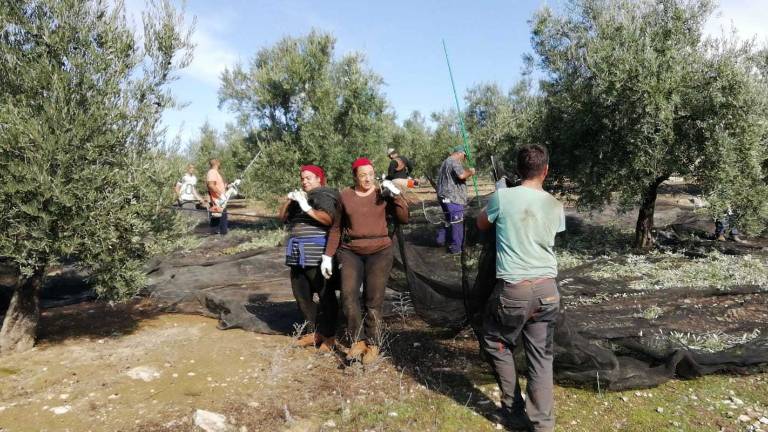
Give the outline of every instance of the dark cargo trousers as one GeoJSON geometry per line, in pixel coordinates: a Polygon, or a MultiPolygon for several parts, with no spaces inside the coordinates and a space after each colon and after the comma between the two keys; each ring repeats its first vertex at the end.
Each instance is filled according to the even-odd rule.
{"type": "Polygon", "coordinates": [[[526,413],[535,432],[554,430],[553,368],[553,346],[554,328],[559,309],[560,296],[554,278],[534,281],[524,281],[513,285],[499,279],[488,302],[483,324],[483,347],[490,356],[492,367],[502,394],[502,406],[511,419],[518,422],[524,418],[526,413]],[[515,366],[513,352],[518,339],[521,335],[528,366],[528,382],[526,392],[527,398],[523,400],[515,366]]]}

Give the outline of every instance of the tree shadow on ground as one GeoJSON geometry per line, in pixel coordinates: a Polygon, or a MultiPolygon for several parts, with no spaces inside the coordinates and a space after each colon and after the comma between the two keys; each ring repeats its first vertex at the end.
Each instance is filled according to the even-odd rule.
{"type": "Polygon", "coordinates": [[[689,183],[676,183],[672,184],[668,183],[664,183],[658,187],[658,194],[684,194],[696,196],[700,196],[702,193],[702,189],[700,185],[689,183]]]}
{"type": "Polygon", "coordinates": [[[418,319],[409,319],[408,322],[397,321],[390,323],[388,331],[390,336],[387,350],[393,364],[429,389],[444,395],[469,408],[493,422],[492,414],[497,410],[496,403],[479,390],[477,386],[495,383],[489,365],[480,357],[474,335],[469,328],[462,331],[429,327],[418,319]]]}
{"type": "Polygon", "coordinates": [[[605,225],[598,224],[581,217],[568,215],[566,219],[566,231],[556,237],[556,248],[591,259],[607,255],[640,254],[656,251],[681,253],[691,258],[701,258],[714,251],[729,255],[763,254],[768,243],[765,237],[752,237],[746,242],[716,241],[711,233],[702,229],[702,225],[695,215],[681,215],[671,224],[654,228],[655,247],[648,250],[641,250],[634,248],[634,238],[633,227],[623,226],[617,223],[605,225]]]}
{"type": "Polygon", "coordinates": [[[237,218],[229,221],[229,227],[249,231],[258,231],[282,228],[283,222],[276,217],[259,217],[237,218]]]}
{"type": "Polygon", "coordinates": [[[88,302],[44,310],[41,315],[39,326],[38,342],[51,343],[58,343],[69,339],[88,338],[100,338],[117,337],[132,333],[137,330],[141,321],[153,318],[162,313],[159,309],[151,305],[146,301],[132,300],[116,304],[103,301],[88,302]]]}

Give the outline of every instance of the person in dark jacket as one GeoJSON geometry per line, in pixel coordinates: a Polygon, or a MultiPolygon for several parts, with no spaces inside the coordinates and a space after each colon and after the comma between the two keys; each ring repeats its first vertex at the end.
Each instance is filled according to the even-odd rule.
{"type": "MultiPolygon", "coordinates": [[[[392,181],[404,194],[410,190],[419,186],[419,181],[413,177],[413,165],[410,159],[400,155],[394,148],[389,148],[388,155],[390,162],[385,179],[392,181]]],[[[403,196],[410,202],[420,202],[420,198],[411,190],[409,196],[403,196]]]]}
{"type": "Polygon", "coordinates": [[[388,151],[388,157],[390,161],[388,168],[386,179],[392,181],[399,188],[407,187],[407,184],[403,180],[407,180],[410,178],[413,171],[413,166],[411,161],[404,156],[399,155],[397,151],[393,148],[389,148],[388,151]]]}
{"type": "Polygon", "coordinates": [[[297,345],[303,347],[318,347],[323,351],[332,351],[335,346],[336,323],[338,312],[338,306],[335,291],[338,284],[338,277],[326,281],[319,267],[326,247],[328,232],[336,217],[339,197],[337,190],[325,187],[325,174],[321,167],[314,165],[303,165],[300,169],[302,191],[296,190],[288,193],[288,200],[280,210],[280,218],[290,228],[286,248],[286,265],[291,266],[290,274],[292,290],[300,310],[311,330],[297,340],[297,345]],[[318,293],[319,303],[314,303],[313,296],[318,293]]]}

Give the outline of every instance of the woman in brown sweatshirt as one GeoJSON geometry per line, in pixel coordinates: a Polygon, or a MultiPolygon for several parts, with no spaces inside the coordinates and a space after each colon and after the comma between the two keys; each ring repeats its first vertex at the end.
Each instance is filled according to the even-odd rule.
{"type": "Polygon", "coordinates": [[[393,261],[392,241],[388,234],[387,215],[392,216],[400,223],[407,223],[409,214],[406,201],[391,181],[384,181],[380,189],[376,187],[374,169],[368,158],[359,158],[352,164],[355,186],[340,191],[340,217],[336,217],[330,231],[322,267],[323,275],[329,278],[331,271],[331,258],[335,253],[341,268],[341,298],[351,345],[346,357],[350,360],[362,359],[365,364],[373,362],[378,356],[381,339],[381,317],[386,283],[389,277],[393,261]],[[359,286],[364,285],[365,316],[361,317],[359,286]]]}

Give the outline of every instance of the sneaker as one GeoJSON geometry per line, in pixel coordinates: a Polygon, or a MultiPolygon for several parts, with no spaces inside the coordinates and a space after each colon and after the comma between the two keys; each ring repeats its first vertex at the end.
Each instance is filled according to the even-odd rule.
{"type": "Polygon", "coordinates": [[[717,241],[722,241],[722,242],[726,241],[726,239],[724,235],[723,234],[719,234],[716,238],[717,241]]]}
{"type": "Polygon", "coordinates": [[[366,351],[362,357],[362,365],[368,365],[374,363],[378,359],[380,352],[378,346],[372,345],[368,346],[366,351]]]}
{"type": "Polygon", "coordinates": [[[310,333],[303,336],[296,340],[295,344],[299,347],[305,348],[306,347],[315,347],[322,342],[323,339],[322,336],[316,333],[310,333]]]}
{"type": "Polygon", "coordinates": [[[351,345],[347,353],[347,360],[350,361],[355,360],[359,360],[362,355],[367,351],[367,344],[363,341],[357,341],[351,345]]]}

